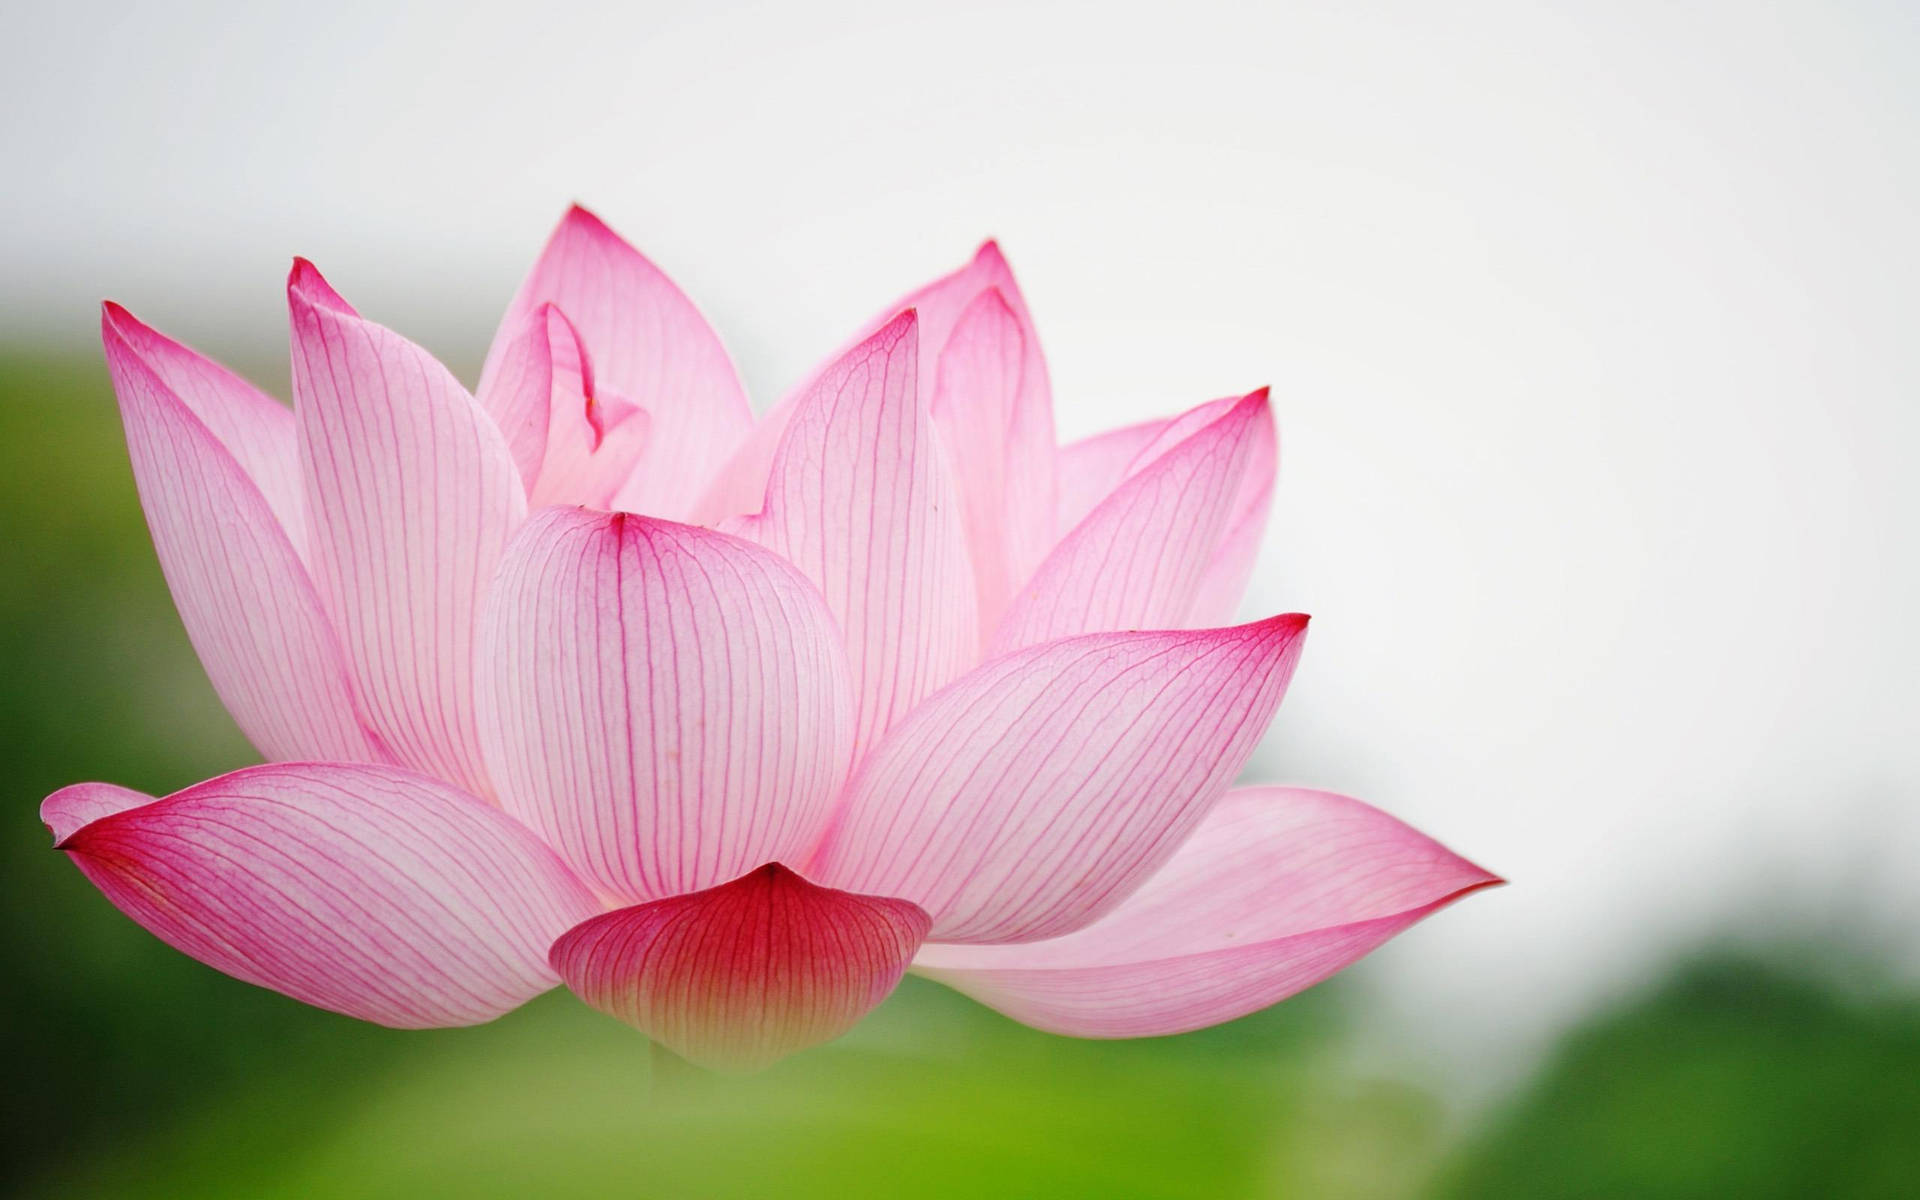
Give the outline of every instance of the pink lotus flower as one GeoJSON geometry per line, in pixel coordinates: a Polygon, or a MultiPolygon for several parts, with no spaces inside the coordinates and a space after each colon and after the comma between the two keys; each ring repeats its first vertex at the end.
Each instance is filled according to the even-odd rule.
{"type": "Polygon", "coordinates": [[[268,761],[157,799],[106,783],[69,786],[43,804],[58,846],[125,913],[167,943],[227,973],[330,1010],[402,1028],[467,1024],[494,1018],[558,983],[695,1061],[749,1068],[845,1032],[914,968],[1039,1028],[1096,1038],[1178,1033],[1246,1014],[1318,981],[1492,876],[1367,805],[1322,791],[1229,787],[1281,701],[1307,626],[1297,614],[1224,628],[1249,574],[1273,487],[1276,442],[1264,390],[1057,448],[1045,367],[1022,297],[996,246],[895,307],[757,424],[718,337],[666,277],[589,213],[569,212],[507,313],[474,395],[418,346],[361,317],[303,260],[289,278],[294,398],[291,410],[109,303],[102,330],[140,493],[169,587],[215,688],[268,761]]]}

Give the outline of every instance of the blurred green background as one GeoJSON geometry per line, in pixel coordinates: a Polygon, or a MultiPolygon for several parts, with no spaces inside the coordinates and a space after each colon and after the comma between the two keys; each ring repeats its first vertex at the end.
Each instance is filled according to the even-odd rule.
{"type": "Polygon", "coordinates": [[[481,1029],[404,1034],[356,1023],[230,980],[168,949],[120,916],[49,846],[35,807],[56,786],[98,777],[161,793],[253,758],[206,685],[173,612],[146,538],[103,368],[89,357],[0,356],[0,508],[9,523],[0,582],[11,815],[1,841],[6,983],[0,1182],[18,1196],[591,1196],[724,1197],[898,1195],[1029,1197],[1773,1197],[1914,1195],[1920,1175],[1920,1004],[1835,947],[1745,942],[1707,947],[1577,1022],[1548,1053],[1494,1088],[1447,1086],[1401,1068],[1366,1019],[1366,966],[1266,1013],[1200,1035],[1132,1043],[1079,1042],[1032,1033],[933,985],[914,980],[849,1038],[749,1078],[708,1077],[655,1057],[639,1035],[556,993],[481,1029]]]}

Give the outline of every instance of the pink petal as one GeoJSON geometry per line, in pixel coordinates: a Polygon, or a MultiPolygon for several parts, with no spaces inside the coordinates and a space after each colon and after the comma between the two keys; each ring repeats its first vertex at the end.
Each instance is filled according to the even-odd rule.
{"type": "Polygon", "coordinates": [[[127,436],[132,467],[159,560],[185,627],[218,694],[247,737],[265,757],[384,761],[386,753],[361,722],[343,650],[285,527],[248,469],[215,431],[216,425],[249,449],[256,469],[286,470],[291,461],[275,466],[273,419],[254,419],[224,373],[147,330],[126,313],[110,306],[103,320],[103,341],[127,436]],[[168,380],[196,390],[193,404],[181,397],[168,380]],[[217,418],[212,425],[196,413],[196,406],[217,418]]]}
{"type": "Polygon", "coordinates": [[[1167,418],[1110,430],[1061,447],[1058,457],[1057,529],[1070,532],[1140,466],[1140,452],[1156,442],[1175,419],[1167,418]]]}
{"type": "Polygon", "coordinates": [[[927,701],[879,745],[850,784],[840,819],[808,872],[831,886],[910,899],[932,914],[937,940],[968,942],[1026,941],[1070,932],[1108,912],[1169,857],[1232,780],[1270,721],[1297,659],[1307,618],[1293,614],[1231,629],[1093,635],[1040,646],[988,663],[927,701]]]}
{"type": "Polygon", "coordinates": [[[310,264],[300,262],[289,281],[296,417],[307,493],[315,582],[342,637],[367,718],[400,762],[488,795],[472,710],[474,629],[489,581],[507,539],[525,516],[525,495],[505,439],[469,394],[425,350],[345,309],[310,264]]]}
{"type": "Polygon", "coordinates": [[[1230,792],[1165,867],[1119,907],[1092,925],[1062,937],[1015,946],[928,946],[916,960],[916,968],[1024,1022],[1050,1031],[1088,1037],[1131,1037],[1173,1034],[1212,1025],[1264,1008],[1335,973],[1415,922],[1467,893],[1501,881],[1407,826],[1358,801],[1329,793],[1263,786],[1230,792]]]}
{"type": "MultiPolygon", "coordinates": [[[[1210,402],[1177,417],[1116,429],[1063,447],[1060,453],[1059,529],[1071,530],[1122,484],[1206,424],[1224,414],[1241,399],[1236,397],[1210,402]]],[[[1231,621],[1250,578],[1270,512],[1277,467],[1277,442],[1270,408],[1256,423],[1229,516],[1197,590],[1196,603],[1181,625],[1207,627],[1231,621]]]]}
{"type": "MultiPolygon", "coordinates": [[[[1055,450],[1049,390],[1036,338],[1023,313],[997,288],[988,288],[967,304],[938,355],[932,405],[934,417],[953,453],[962,483],[966,528],[976,568],[981,627],[991,629],[1006,605],[1043,558],[1056,536],[1051,517],[1055,507],[1055,450]]],[[[1005,269],[995,250],[991,259],[1005,269]]]]}
{"type": "Polygon", "coordinates": [[[116,303],[103,304],[103,335],[110,356],[130,356],[138,360],[179,403],[183,404],[244,471],[296,548],[304,545],[304,517],[292,410],[224,367],[153,330],[116,303]]]}
{"type": "Polygon", "coordinates": [[[598,385],[644,410],[652,421],[629,478],[613,503],[623,509],[674,518],[686,517],[713,474],[752,427],[752,415],[736,373],[718,337],[688,299],[662,272],[585,209],[576,206],[565,216],[507,311],[483,372],[480,391],[489,395],[508,366],[509,348],[535,309],[552,302],[571,321],[592,358],[598,385]]]}
{"type": "Polygon", "coordinates": [[[928,915],[909,902],[818,887],[774,862],[721,886],[638,905],[594,917],[563,935],[552,947],[552,962],[570,987],[590,1005],[635,1027],[696,1064],[730,1070],[755,1070],[802,1049],[842,1035],[892,991],[928,930],[928,915]]]}
{"type": "Polygon", "coordinates": [[[554,305],[537,307],[519,334],[508,345],[488,392],[478,398],[507,438],[533,507],[560,505],[608,506],[635,469],[652,422],[643,410],[597,386],[585,346],[567,318],[554,305]]]}
{"type": "Polygon", "coordinates": [[[107,784],[80,784],[49,796],[41,812],[61,848],[114,905],[166,943],[230,975],[323,1008],[398,1028],[462,1025],[491,1020],[558,982],[545,956],[553,938],[600,908],[593,896],[536,837],[508,816],[445,784],[393,768],[331,764],[276,764],[240,770],[158,800],[107,784]]]}
{"type": "MultiPolygon", "coordinates": [[[[916,310],[920,337],[919,392],[929,408],[955,469],[980,608],[979,627],[987,630],[1054,541],[1055,442],[1046,365],[1022,295],[998,246],[988,241],[967,266],[920,289],[885,310],[794,394],[805,395],[836,363],[907,309],[916,310]]],[[[721,472],[697,512],[707,522],[755,509],[776,440],[795,403],[791,397],[770,412],[762,427],[721,472]]]]}
{"type": "Polygon", "coordinates": [[[954,483],[934,429],[916,392],[917,338],[914,313],[903,313],[823,374],[797,405],[770,470],[764,510],[727,526],[787,558],[819,585],[847,643],[856,700],[856,756],[927,695],[970,665],[978,649],[969,569],[954,483]]]}
{"type": "Polygon", "coordinates": [[[480,646],[482,728],[489,766],[505,807],[539,830],[576,869],[622,899],[649,899],[712,887],[766,862],[795,856],[816,841],[848,765],[852,715],[846,661],[831,619],[815,588],[787,562],[751,543],[716,532],[628,514],[552,508],[535,514],[507,552],[487,607],[480,646]]]}
{"type": "Polygon", "coordinates": [[[1242,481],[1256,446],[1272,432],[1265,391],[1235,401],[1188,433],[1186,421],[1175,422],[1177,442],[1134,473],[1061,541],[1008,609],[993,637],[994,652],[1000,653],[1078,633],[1125,629],[1182,627],[1188,623],[1217,548],[1230,527],[1242,481]]]}

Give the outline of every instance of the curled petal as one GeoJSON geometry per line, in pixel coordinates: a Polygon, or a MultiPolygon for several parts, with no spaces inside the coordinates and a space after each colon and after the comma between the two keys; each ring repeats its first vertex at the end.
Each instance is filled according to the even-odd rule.
{"type": "Polygon", "coordinates": [[[1167,859],[1231,782],[1272,717],[1297,659],[1307,618],[1291,615],[1230,629],[1093,635],[1051,643],[990,662],[926,701],[873,752],[851,783],[839,820],[809,868],[810,876],[837,887],[910,899],[932,914],[934,939],[961,942],[1027,941],[1067,933],[1111,910],[1167,859]]]}
{"type": "Polygon", "coordinates": [[[789,559],[819,586],[846,639],[856,698],[856,754],[872,744],[893,722],[971,662],[977,650],[970,577],[954,482],[916,388],[917,342],[914,313],[903,313],[823,374],[798,403],[773,462],[763,510],[727,526],[789,559]]]}
{"type": "Polygon", "coordinates": [[[713,887],[768,861],[795,855],[816,841],[849,763],[852,703],[846,661],[830,616],[814,587],[783,559],[746,541],[716,532],[628,514],[550,508],[534,515],[510,548],[492,590],[482,635],[480,704],[488,765],[505,807],[542,832],[567,861],[613,895],[634,901],[713,887]]]}
{"type": "Polygon", "coordinates": [[[518,335],[510,341],[489,389],[478,397],[506,438],[527,489],[530,508],[560,505],[607,507],[635,468],[651,423],[645,411],[597,387],[586,348],[566,316],[550,303],[535,309],[518,335]]]}
{"type": "Polygon", "coordinates": [[[1026,1023],[1051,1031],[1084,1037],[1138,1037],[1178,1033],[1227,1021],[1271,1005],[1339,971],[1411,924],[1470,892],[1501,881],[1410,827],[1354,799],[1304,789],[1257,787],[1230,792],[1167,865],[1118,908],[1090,926],[1058,938],[1015,946],[928,945],[914,967],[1026,1023]]]}
{"type": "Polygon", "coordinates": [[[1007,611],[993,637],[996,651],[1003,652],[1077,633],[1136,628],[1169,628],[1187,625],[1222,539],[1231,529],[1242,482],[1256,447],[1273,435],[1266,393],[1262,390],[1224,406],[1207,406],[1196,430],[1186,432],[1187,421],[1176,423],[1170,448],[1154,456],[1152,443],[1141,452],[1151,460],[1117,487],[1050,554],[1007,611]]]}
{"type": "Polygon", "coordinates": [[[511,346],[535,311],[549,302],[567,317],[591,356],[597,385],[644,410],[651,420],[629,475],[612,504],[626,510],[679,519],[688,515],[709,479],[752,427],[752,415],[734,368],[716,334],[683,293],[663,273],[592,214],[576,205],[563,219],[507,311],[483,371],[480,392],[491,395],[510,369],[511,346]]]}
{"type": "Polygon", "coordinates": [[[237,771],[158,800],[107,784],[80,784],[49,796],[41,812],[63,850],[112,903],[164,942],[224,972],[319,1007],[397,1028],[477,1024],[507,1012],[558,981],[546,958],[553,938],[600,909],[592,894],[529,830],[481,801],[440,782],[392,768],[335,764],[274,764],[237,771]]]}
{"type": "Polygon", "coordinates": [[[268,759],[386,760],[386,751],[360,718],[346,657],[301,558],[254,476],[215,431],[216,425],[249,451],[254,468],[298,480],[273,444],[278,417],[254,420],[219,368],[193,366],[189,353],[138,325],[128,313],[110,307],[102,323],[106,356],[124,422],[133,471],[160,563],[188,634],[219,696],[250,741],[268,759]],[[168,381],[199,389],[191,404],[168,381]],[[211,426],[197,413],[224,414],[211,426]]]}
{"type": "Polygon", "coordinates": [[[296,415],[310,524],[315,583],[341,635],[366,717],[399,762],[489,795],[481,763],[472,702],[474,630],[485,591],[506,540],[525,516],[526,498],[506,440],[469,394],[425,350],[347,309],[309,263],[301,261],[289,281],[296,415]]]}
{"type": "Polygon", "coordinates": [[[909,902],[818,887],[774,862],[721,886],[605,913],[567,932],[552,948],[551,961],[569,986],[590,1005],[635,1027],[696,1064],[723,1069],[752,1070],[844,1033],[892,991],[928,930],[928,915],[909,902]]]}

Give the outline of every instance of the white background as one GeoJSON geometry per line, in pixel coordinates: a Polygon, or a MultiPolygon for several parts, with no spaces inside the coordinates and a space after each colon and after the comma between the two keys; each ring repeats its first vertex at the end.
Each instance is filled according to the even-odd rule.
{"type": "Polygon", "coordinates": [[[1913,335],[1920,190],[1920,9],[1887,4],[1231,5],[1173,4],[718,5],[48,4],[9,7],[0,41],[0,334],[15,342],[87,344],[103,295],[205,348],[268,363],[285,352],[280,283],[290,254],[310,255],[360,308],[470,369],[524,267],[569,199],[586,201],[676,276],[721,328],[763,404],[882,303],[999,236],[1020,273],[1049,351],[1063,435],[1075,435],[1271,382],[1283,431],[1282,491],[1248,613],[1300,608],[1317,616],[1306,661],[1255,773],[1354,792],[1412,820],[1515,882],[1416,929],[1369,965],[1383,1030],[1440,1067],[1515,1063],[1550,1031],[1715,932],[1834,934],[1911,956],[1920,837],[1920,572],[1914,563],[1920,358],[1913,335]]]}

